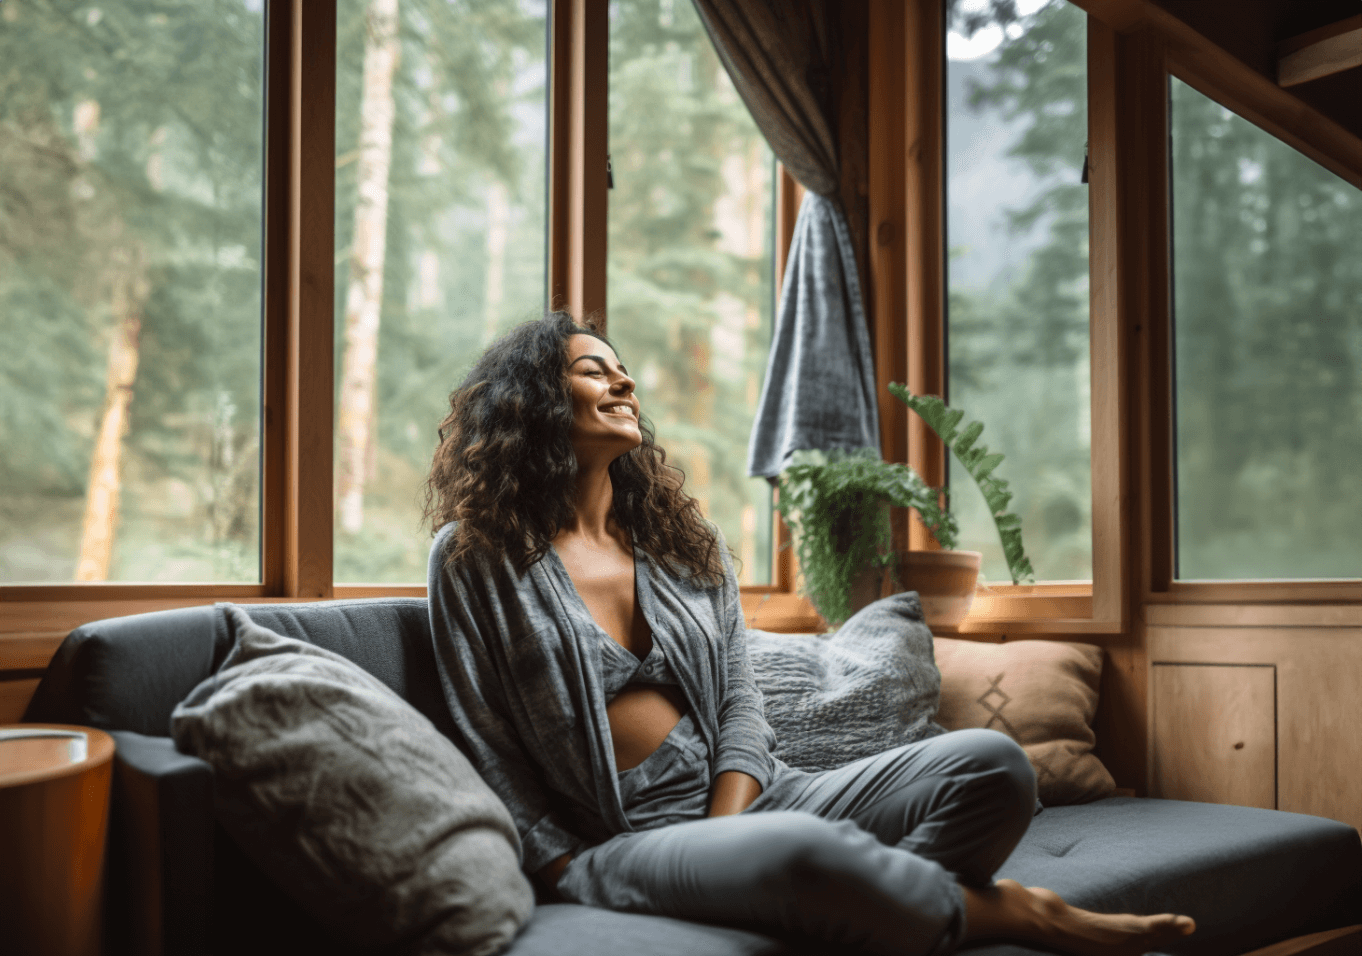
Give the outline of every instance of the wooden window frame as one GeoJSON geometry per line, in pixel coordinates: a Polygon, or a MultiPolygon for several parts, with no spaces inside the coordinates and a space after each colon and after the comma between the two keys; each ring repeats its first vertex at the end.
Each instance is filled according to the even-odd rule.
{"type": "Polygon", "coordinates": [[[1139,491],[1132,505],[1131,566],[1135,574],[1134,589],[1140,603],[1173,609],[1174,605],[1348,605],[1362,602],[1362,580],[1276,579],[1230,580],[1175,580],[1175,535],[1174,454],[1171,273],[1169,118],[1169,78],[1173,76],[1362,189],[1362,140],[1236,58],[1149,0],[1072,0],[1115,33],[1121,58],[1122,98],[1118,118],[1122,131],[1123,259],[1137,278],[1125,303],[1133,315],[1147,318],[1128,326],[1130,377],[1126,391],[1135,438],[1127,470],[1139,491]],[[1154,196],[1165,197],[1162,203],[1148,202],[1154,196]]]}
{"type": "MultiPolygon", "coordinates": [[[[336,5],[305,0],[272,0],[266,5],[263,296],[261,483],[261,581],[255,584],[163,583],[0,584],[0,675],[42,667],[69,630],[94,619],[215,602],[276,603],[386,596],[426,596],[424,585],[336,585],[333,580],[334,257],[336,5]]],[[[551,0],[550,49],[547,276],[550,303],[581,316],[605,306],[607,197],[605,172],[608,126],[608,5],[591,0],[551,0]]],[[[817,630],[821,621],[807,601],[794,594],[795,567],[783,522],[777,521],[771,585],[743,587],[743,602],[752,626],[788,630],[817,630]]],[[[782,170],[778,203],[778,257],[783,266],[798,207],[797,184],[782,170]]]]}
{"type": "MultiPolygon", "coordinates": [[[[1149,201],[1168,194],[1168,76],[1177,77],[1362,188],[1362,141],[1148,0],[1071,0],[1088,13],[1093,535],[1093,582],[1043,582],[1028,586],[994,585],[977,593],[971,612],[956,634],[1114,634],[1128,631],[1146,603],[1346,603],[1362,601],[1362,580],[1173,581],[1173,498],[1170,246],[1168,204],[1149,201]]],[[[879,385],[903,380],[917,393],[941,394],[945,378],[943,336],[946,292],[944,278],[944,12],[941,0],[871,0],[871,267],[879,385]]],[[[916,417],[906,427],[906,460],[935,485],[944,481],[945,448],[916,417]]],[[[901,460],[904,421],[881,395],[886,458],[901,460]]],[[[936,547],[919,522],[909,528],[910,548],[936,547]]]]}
{"type": "MultiPolygon", "coordinates": [[[[871,0],[870,94],[871,278],[885,459],[906,461],[933,486],[945,483],[946,449],[924,423],[887,395],[888,381],[903,381],[917,394],[943,394],[946,374],[944,349],[946,317],[944,103],[946,26],[943,0],[871,0]]],[[[941,633],[1120,633],[1128,628],[1132,610],[1129,565],[1130,438],[1122,398],[1126,383],[1125,304],[1135,274],[1122,257],[1117,138],[1117,40],[1114,31],[1090,15],[1088,34],[1088,93],[1090,176],[1090,351],[1092,419],[1093,582],[1043,582],[1032,585],[992,585],[977,591],[969,616],[956,628],[940,628],[941,633]]],[[[919,551],[938,547],[915,517],[908,527],[908,547],[919,551]]]]}
{"type": "MultiPolygon", "coordinates": [[[[1167,194],[1167,76],[1175,76],[1362,188],[1362,141],[1233,57],[1149,0],[1071,0],[1089,14],[1089,109],[1094,583],[1048,582],[1027,586],[996,585],[979,594],[959,633],[1113,633],[1126,631],[1144,604],[1362,603],[1362,581],[1174,581],[1167,210],[1147,198],[1167,194]]],[[[261,575],[260,584],[69,584],[0,586],[0,672],[29,667],[68,630],[89,620],[212,601],[278,602],[425,594],[425,587],[333,584],[333,303],[335,6],[301,0],[272,0],[267,11],[261,575]]],[[[941,0],[869,0],[869,292],[885,458],[910,463],[934,484],[944,480],[944,450],[922,423],[886,395],[888,381],[904,381],[918,393],[940,393],[944,378],[944,27],[941,0]]],[[[605,305],[608,10],[592,0],[554,0],[551,7],[548,283],[552,300],[580,314],[605,305]]],[[[817,630],[822,623],[808,601],[793,592],[797,569],[784,522],[777,521],[771,584],[741,589],[750,626],[774,630],[817,630]]],[[[777,202],[777,261],[783,265],[799,203],[799,186],[781,169],[777,202]]],[[[931,547],[925,528],[912,523],[906,533],[908,547],[931,547]]]]}

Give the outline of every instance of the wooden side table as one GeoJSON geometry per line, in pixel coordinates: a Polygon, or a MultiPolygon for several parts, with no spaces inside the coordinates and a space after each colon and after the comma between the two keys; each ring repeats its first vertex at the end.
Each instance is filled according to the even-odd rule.
{"type": "Polygon", "coordinates": [[[0,950],[37,956],[96,956],[100,953],[103,872],[114,742],[108,734],[88,727],[48,724],[0,725],[0,862],[0,950]]]}

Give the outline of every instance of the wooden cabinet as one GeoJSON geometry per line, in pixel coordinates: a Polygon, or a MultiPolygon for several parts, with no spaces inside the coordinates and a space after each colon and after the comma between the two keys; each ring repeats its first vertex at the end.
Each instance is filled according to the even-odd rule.
{"type": "Polygon", "coordinates": [[[1239,665],[1156,663],[1151,672],[1152,754],[1150,796],[1274,809],[1277,805],[1276,752],[1276,669],[1270,665],[1239,665]]]}
{"type": "MultiPolygon", "coordinates": [[[[1317,626],[1291,626],[1274,621],[1251,627],[1239,621],[1220,626],[1157,620],[1175,616],[1173,609],[1159,609],[1146,631],[1150,678],[1149,699],[1149,795],[1269,807],[1331,818],[1362,829],[1362,629],[1325,619],[1317,626]],[[1275,803],[1268,799],[1268,780],[1275,785],[1275,803]]],[[[1195,609],[1175,612],[1182,617],[1210,614],[1195,609]]]]}

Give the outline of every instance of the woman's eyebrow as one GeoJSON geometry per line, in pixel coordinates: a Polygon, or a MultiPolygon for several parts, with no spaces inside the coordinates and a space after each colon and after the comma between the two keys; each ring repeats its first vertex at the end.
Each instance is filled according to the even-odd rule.
{"type": "MultiPolygon", "coordinates": [[[[604,370],[608,371],[609,367],[603,357],[596,355],[583,355],[574,360],[570,363],[570,367],[583,359],[592,359],[598,362],[604,370]]],[[[622,363],[618,367],[619,371],[627,375],[628,371],[622,363]]]]}

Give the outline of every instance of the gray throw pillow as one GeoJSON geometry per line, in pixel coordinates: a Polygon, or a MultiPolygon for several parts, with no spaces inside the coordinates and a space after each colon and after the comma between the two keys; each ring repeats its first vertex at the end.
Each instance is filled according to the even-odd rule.
{"type": "Polygon", "coordinates": [[[235,643],[218,673],[198,686],[172,713],[171,729],[177,748],[213,766],[217,818],[250,857],[327,929],[354,946],[408,945],[417,953],[491,954],[504,950],[532,913],[534,893],[519,867],[520,841],[509,813],[458,749],[429,720],[377,679],[340,655],[259,627],[238,607],[221,605],[235,643]]]}
{"type": "Polygon", "coordinates": [[[794,768],[811,771],[832,769],[891,748],[933,737],[946,731],[933,721],[940,698],[940,675],[934,661],[933,638],[923,619],[917,592],[900,592],[867,605],[829,636],[784,635],[748,630],[748,648],[758,687],[763,694],[765,715],[776,735],[775,755],[794,768]]]}

